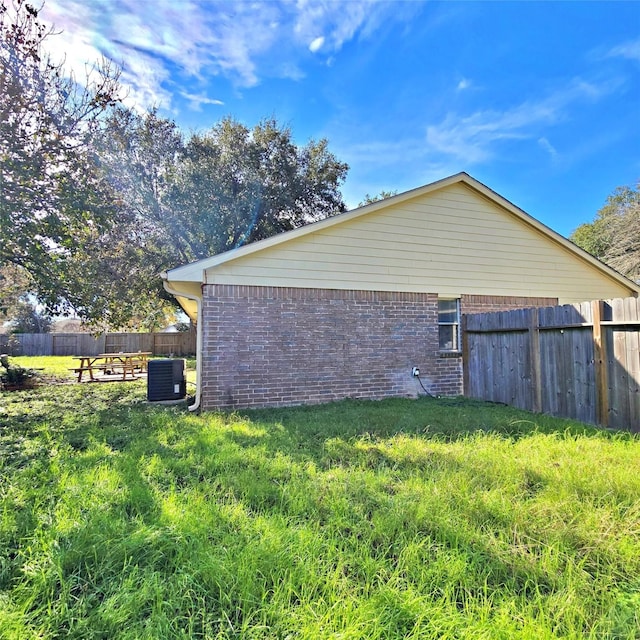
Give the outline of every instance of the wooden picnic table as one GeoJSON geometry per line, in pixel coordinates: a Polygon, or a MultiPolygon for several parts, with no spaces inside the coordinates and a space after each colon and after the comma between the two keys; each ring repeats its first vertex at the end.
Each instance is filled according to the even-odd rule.
{"type": "Polygon", "coordinates": [[[89,356],[75,356],[74,359],[79,361],[78,366],[70,369],[78,374],[78,382],[81,382],[83,374],[86,370],[89,374],[91,381],[95,381],[94,373],[101,371],[107,375],[121,375],[123,381],[127,380],[128,375],[132,380],[136,378],[136,372],[147,372],[148,356],[153,354],[150,352],[117,352],[115,353],[106,353],[89,356]]]}

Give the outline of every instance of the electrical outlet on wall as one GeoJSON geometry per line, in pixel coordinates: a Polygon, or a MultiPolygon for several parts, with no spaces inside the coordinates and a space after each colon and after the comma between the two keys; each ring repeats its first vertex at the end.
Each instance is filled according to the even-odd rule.
{"type": "Polygon", "coordinates": [[[419,369],[418,367],[413,367],[412,370],[412,376],[415,377],[419,377],[420,374],[419,369]]]}

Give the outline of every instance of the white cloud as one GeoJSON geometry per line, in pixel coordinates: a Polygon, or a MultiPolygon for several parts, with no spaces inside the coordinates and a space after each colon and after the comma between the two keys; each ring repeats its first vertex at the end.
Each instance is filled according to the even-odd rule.
{"type": "Polygon", "coordinates": [[[362,143],[354,143],[350,140],[342,149],[338,143],[336,145],[338,156],[345,159],[351,166],[359,168],[373,166],[378,167],[410,165],[424,157],[425,151],[425,146],[422,141],[415,139],[400,139],[389,141],[377,141],[373,140],[362,143]]]}
{"type": "Polygon", "coordinates": [[[80,76],[87,61],[93,61],[103,55],[123,66],[123,81],[129,84],[129,95],[144,107],[154,105],[170,108],[171,94],[169,83],[174,71],[197,80],[206,75],[227,75],[239,86],[253,86],[259,82],[256,59],[276,44],[281,34],[277,7],[268,3],[237,3],[158,0],[152,6],[130,0],[113,0],[109,3],[87,2],[83,0],[48,0],[41,14],[42,18],[63,32],[49,40],[50,50],[60,59],[64,54],[66,66],[80,76]]]}
{"type": "Polygon", "coordinates": [[[346,43],[357,37],[366,39],[372,36],[379,28],[390,20],[407,21],[419,7],[419,3],[379,2],[375,0],[351,0],[347,2],[338,2],[330,0],[297,0],[293,6],[293,33],[297,40],[306,43],[316,43],[318,33],[325,33],[323,45],[333,52],[339,51],[346,43]]]}
{"type": "Polygon", "coordinates": [[[507,140],[541,138],[541,131],[547,126],[567,117],[568,107],[575,103],[589,100],[594,101],[614,90],[617,85],[613,82],[599,86],[580,80],[576,80],[563,89],[539,101],[527,101],[512,108],[501,111],[491,110],[479,111],[467,116],[451,113],[440,124],[427,126],[426,139],[427,143],[433,150],[453,157],[470,164],[476,164],[487,160],[495,155],[498,143],[507,140]]]}
{"type": "Polygon", "coordinates": [[[325,42],[325,38],[321,36],[322,37],[315,38],[309,45],[309,50],[314,53],[320,50],[325,42]]]}
{"type": "Polygon", "coordinates": [[[123,66],[123,79],[129,86],[130,101],[139,101],[141,107],[155,105],[169,109],[176,71],[186,79],[198,81],[217,75],[228,77],[237,87],[250,87],[259,83],[262,76],[269,75],[297,80],[305,76],[297,64],[305,50],[336,52],[350,39],[369,37],[390,19],[404,20],[408,10],[398,9],[396,3],[380,3],[373,0],[356,0],[346,3],[327,0],[298,0],[291,2],[230,2],[223,0],[156,0],[152,5],[134,0],[110,0],[106,2],[79,0],[48,0],[40,13],[44,20],[64,33],[50,39],[51,50],[59,59],[64,55],[68,67],[81,79],[85,63],[96,61],[102,54],[123,66]]]}
{"type": "Polygon", "coordinates": [[[285,62],[274,67],[276,77],[284,78],[289,79],[295,81],[299,81],[305,78],[305,74],[303,70],[296,64],[292,62],[285,62]]]}
{"type": "Polygon", "coordinates": [[[608,57],[622,57],[640,62],[640,38],[633,41],[628,41],[609,50],[608,57]]]}
{"type": "Polygon", "coordinates": [[[186,99],[190,102],[190,109],[197,111],[201,111],[202,104],[222,106],[224,102],[220,100],[210,98],[203,94],[198,94],[198,95],[185,92],[180,92],[180,95],[186,99]]]}
{"type": "MultiPolygon", "coordinates": [[[[171,93],[163,86],[169,78],[169,72],[161,62],[151,56],[141,53],[128,56],[128,62],[124,66],[121,78],[127,94],[124,103],[133,108],[159,107],[171,105],[171,93]]],[[[128,49],[123,49],[123,53],[127,53],[128,49]]]]}
{"type": "Polygon", "coordinates": [[[462,91],[467,89],[471,87],[471,81],[465,78],[462,78],[459,82],[457,86],[457,91],[462,91]]]}
{"type": "Polygon", "coordinates": [[[542,149],[549,153],[552,158],[557,158],[558,154],[557,150],[553,146],[546,137],[542,137],[538,139],[538,143],[542,149]]]}

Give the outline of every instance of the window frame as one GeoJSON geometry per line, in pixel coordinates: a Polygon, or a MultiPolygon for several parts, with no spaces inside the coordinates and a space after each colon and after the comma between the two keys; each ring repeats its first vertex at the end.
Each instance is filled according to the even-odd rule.
{"type": "Polygon", "coordinates": [[[461,349],[461,338],[460,334],[461,320],[460,297],[450,297],[438,296],[438,351],[446,353],[460,353],[461,349]],[[445,310],[441,311],[440,302],[451,302],[453,301],[456,303],[455,308],[455,320],[452,322],[440,322],[441,313],[446,312],[450,313],[454,310],[445,310]],[[442,340],[441,327],[452,327],[452,348],[447,348],[442,346],[442,340]]]}

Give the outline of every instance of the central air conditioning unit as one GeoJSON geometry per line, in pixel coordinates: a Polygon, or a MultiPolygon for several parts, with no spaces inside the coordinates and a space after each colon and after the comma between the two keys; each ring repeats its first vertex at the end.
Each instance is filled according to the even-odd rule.
{"type": "Polygon", "coordinates": [[[180,400],[186,396],[185,359],[154,359],[148,361],[147,394],[147,401],[153,401],[180,400]]]}

